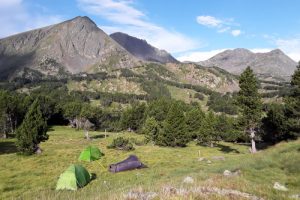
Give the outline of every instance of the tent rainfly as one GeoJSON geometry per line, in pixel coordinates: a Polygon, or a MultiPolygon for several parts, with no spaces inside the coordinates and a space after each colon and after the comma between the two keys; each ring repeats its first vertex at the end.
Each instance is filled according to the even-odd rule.
{"type": "Polygon", "coordinates": [[[61,174],[58,181],[56,186],[56,190],[76,190],[79,188],[83,187],[89,183],[91,179],[91,176],[87,170],[83,167],[79,165],[71,165],[66,171],[61,174]]]}
{"type": "Polygon", "coordinates": [[[109,167],[109,171],[114,173],[129,170],[138,169],[142,168],[146,168],[147,166],[140,162],[136,155],[130,155],[128,158],[118,163],[112,164],[109,167]]]}
{"type": "Polygon", "coordinates": [[[100,149],[94,146],[89,146],[84,150],[82,151],[79,157],[79,160],[82,161],[87,161],[89,162],[100,159],[100,158],[105,155],[100,151],[100,149]]]}

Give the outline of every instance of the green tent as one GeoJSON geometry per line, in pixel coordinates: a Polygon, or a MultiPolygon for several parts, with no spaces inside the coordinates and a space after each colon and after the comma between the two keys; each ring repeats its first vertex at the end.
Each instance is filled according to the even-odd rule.
{"type": "Polygon", "coordinates": [[[82,151],[79,157],[79,160],[84,161],[89,161],[89,162],[100,159],[104,154],[99,150],[99,148],[93,146],[89,146],[84,150],[82,151]]]}
{"type": "Polygon", "coordinates": [[[91,176],[87,170],[83,167],[79,165],[71,165],[65,172],[61,174],[58,181],[56,186],[56,190],[65,190],[63,189],[72,190],[77,190],[77,188],[79,188],[83,187],[89,183],[91,179],[91,176]]]}

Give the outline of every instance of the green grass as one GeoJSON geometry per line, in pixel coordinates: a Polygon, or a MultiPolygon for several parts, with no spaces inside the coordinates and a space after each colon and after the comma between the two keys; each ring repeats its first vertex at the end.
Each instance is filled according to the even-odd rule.
{"type": "MultiPolygon", "coordinates": [[[[83,132],[66,127],[52,127],[53,131],[48,132],[51,138],[40,146],[44,150],[41,155],[25,156],[17,155],[13,143],[15,139],[0,140],[0,199],[14,199],[18,198],[29,199],[122,199],[122,194],[132,189],[141,187],[147,191],[159,191],[164,185],[170,185],[178,187],[182,186],[182,181],[185,176],[192,176],[195,180],[194,186],[211,186],[238,190],[250,193],[268,199],[286,199],[291,194],[298,194],[300,186],[300,140],[287,143],[282,143],[254,155],[248,154],[248,146],[228,143],[221,143],[215,148],[196,146],[193,142],[185,148],[164,148],[151,145],[135,146],[134,152],[126,152],[105,148],[114,138],[120,136],[136,138],[141,141],[144,136],[131,133],[109,133],[109,137],[103,139],[103,132],[92,132],[91,135],[97,137],[91,141],[83,140],[83,132]],[[78,161],[79,154],[89,143],[97,146],[105,153],[105,157],[99,161],[106,167],[110,164],[123,160],[130,154],[136,155],[150,168],[113,174],[103,170],[97,162],[86,163],[78,161]],[[60,174],[70,165],[77,163],[81,164],[88,169],[90,173],[95,173],[98,177],[85,187],[75,192],[67,191],[55,191],[56,183],[60,174]],[[243,172],[241,176],[228,178],[221,175],[225,169],[231,170],[239,169],[243,172]],[[289,192],[278,192],[272,188],[275,181],[285,184],[289,188],[289,192]],[[202,157],[210,159],[213,163],[199,162],[199,149],[202,157]],[[210,158],[214,156],[224,156],[226,161],[215,161],[210,158]]],[[[220,197],[212,197],[212,199],[220,199],[220,197]]]]}

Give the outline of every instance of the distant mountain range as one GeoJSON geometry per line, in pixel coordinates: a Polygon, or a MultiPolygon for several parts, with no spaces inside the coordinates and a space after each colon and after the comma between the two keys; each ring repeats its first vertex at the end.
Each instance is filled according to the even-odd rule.
{"type": "Polygon", "coordinates": [[[278,77],[282,78],[287,79],[291,76],[296,68],[297,63],[290,58],[286,55],[280,50],[276,49],[267,53],[254,53],[246,49],[239,48],[232,50],[227,50],[218,54],[207,60],[197,63],[203,66],[209,67],[216,66],[226,70],[227,71],[234,74],[239,74],[249,65],[254,71],[257,74],[261,77],[267,78],[270,77],[278,77]]]}
{"type": "Polygon", "coordinates": [[[124,33],[118,32],[110,35],[111,39],[112,38],[129,52],[136,57],[142,60],[163,63],[178,63],[178,61],[170,54],[164,50],[160,50],[148,44],[146,40],[139,39],[126,34],[124,33]]]}
{"type": "MultiPolygon", "coordinates": [[[[180,64],[172,55],[165,51],[152,46],[145,41],[120,32],[108,35],[97,26],[92,20],[87,17],[76,17],[76,18],[54,25],[22,33],[5,38],[0,39],[0,80],[11,80],[17,77],[28,78],[32,77],[51,76],[56,78],[62,76],[67,76],[72,74],[106,72],[124,68],[131,68],[144,65],[150,62],[165,64],[169,63],[180,64]]],[[[197,64],[207,67],[215,66],[234,74],[240,74],[247,66],[251,66],[256,74],[263,78],[274,77],[279,77],[284,80],[287,80],[297,67],[295,62],[278,49],[267,53],[253,53],[246,49],[236,49],[234,50],[228,50],[218,54],[206,61],[200,62],[197,64]]],[[[173,65],[181,68],[186,65],[173,65]]]]}

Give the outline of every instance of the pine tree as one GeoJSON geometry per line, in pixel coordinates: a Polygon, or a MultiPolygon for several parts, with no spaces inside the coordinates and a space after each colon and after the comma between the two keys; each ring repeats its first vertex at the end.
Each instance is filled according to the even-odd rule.
{"type": "Polygon", "coordinates": [[[64,117],[68,119],[69,120],[71,125],[76,127],[76,129],[79,129],[80,127],[80,116],[82,107],[82,103],[80,102],[69,102],[64,105],[63,108],[64,117]]]}
{"type": "Polygon", "coordinates": [[[216,122],[215,129],[217,133],[218,137],[222,139],[222,141],[230,142],[234,142],[237,141],[240,135],[240,131],[235,127],[235,119],[232,117],[226,116],[223,112],[221,115],[217,116],[216,122]]]}
{"type": "Polygon", "coordinates": [[[240,91],[238,92],[237,99],[237,103],[240,109],[241,113],[241,120],[244,127],[244,131],[249,133],[250,135],[252,145],[251,152],[254,153],[256,152],[255,137],[256,132],[255,130],[258,126],[258,124],[261,118],[262,112],[262,106],[260,94],[258,93],[259,85],[259,84],[251,68],[247,67],[240,77],[239,82],[240,91]]]}
{"type": "Polygon", "coordinates": [[[145,134],[147,140],[152,141],[155,143],[157,143],[159,131],[160,129],[159,125],[155,119],[154,117],[148,117],[146,120],[144,125],[143,128],[142,132],[145,134]]]}
{"type": "Polygon", "coordinates": [[[161,132],[158,137],[158,145],[165,146],[169,146],[176,147],[176,146],[180,147],[184,147],[189,141],[189,137],[186,132],[187,132],[187,130],[185,118],[182,107],[179,102],[174,102],[173,104],[168,112],[166,119],[163,124],[163,128],[161,132]]]}
{"type": "Polygon", "coordinates": [[[203,111],[202,111],[200,107],[196,107],[187,112],[186,117],[187,131],[190,136],[191,139],[195,139],[199,133],[200,130],[202,126],[203,122],[205,119],[205,115],[203,111]]]}
{"type": "Polygon", "coordinates": [[[290,136],[288,137],[294,139],[300,136],[300,62],[299,62],[296,70],[292,77],[291,81],[292,91],[291,89],[291,94],[287,97],[285,99],[286,108],[285,113],[286,118],[287,134],[290,136]]]}
{"type": "Polygon", "coordinates": [[[19,150],[20,151],[27,154],[31,154],[37,151],[40,151],[39,146],[40,142],[44,142],[48,139],[47,130],[47,125],[46,120],[43,116],[40,106],[37,100],[35,100],[31,106],[26,114],[24,119],[20,127],[18,128],[17,133],[17,140],[16,144],[19,150]]]}
{"type": "Polygon", "coordinates": [[[146,105],[143,103],[139,104],[135,104],[130,108],[124,111],[120,120],[120,125],[122,129],[129,129],[135,131],[139,131],[142,126],[144,122],[145,118],[145,115],[146,105]]]}
{"type": "Polygon", "coordinates": [[[215,128],[216,124],[216,119],[213,113],[211,112],[209,112],[205,117],[200,129],[199,133],[197,136],[198,144],[208,144],[212,147],[214,146],[214,142],[218,140],[218,137],[217,132],[215,128]]]}
{"type": "Polygon", "coordinates": [[[284,110],[284,105],[276,104],[270,104],[268,110],[267,115],[262,121],[262,126],[263,132],[262,137],[264,141],[269,142],[275,143],[283,140],[289,138],[287,135],[286,119],[284,110]]]}

